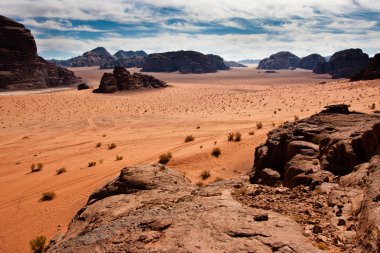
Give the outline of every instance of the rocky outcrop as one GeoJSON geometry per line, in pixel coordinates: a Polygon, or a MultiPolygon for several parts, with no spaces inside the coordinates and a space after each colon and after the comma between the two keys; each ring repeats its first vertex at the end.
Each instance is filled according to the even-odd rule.
{"type": "Polygon", "coordinates": [[[275,70],[286,69],[295,68],[297,67],[300,60],[300,58],[293,54],[289,52],[282,51],[272,55],[268,58],[261,60],[257,68],[260,69],[270,69],[275,70]]]}
{"type": "Polygon", "coordinates": [[[78,90],[81,90],[90,89],[90,85],[89,87],[86,83],[80,83],[77,87],[78,90]]]}
{"type": "Polygon", "coordinates": [[[369,80],[380,79],[380,54],[376,54],[373,58],[370,58],[368,65],[365,69],[361,70],[358,74],[353,76],[351,79],[351,81],[365,80],[369,80]]]}
{"type": "Polygon", "coordinates": [[[233,198],[235,192],[244,188],[243,183],[234,181],[218,182],[203,188],[195,187],[180,173],[160,165],[124,168],[116,179],[95,192],[90,196],[87,205],[79,211],[70,225],[67,233],[62,237],[58,236],[52,240],[48,247],[47,252],[185,252],[249,252],[276,252],[280,253],[291,252],[313,253],[322,252],[312,245],[311,241],[302,234],[302,228],[293,220],[275,212],[252,208],[241,204],[233,198]]]}
{"type": "Polygon", "coordinates": [[[29,30],[25,28],[25,26],[12,20],[0,15],[0,89],[25,89],[42,88],[64,86],[71,85],[79,82],[79,80],[71,71],[58,67],[54,64],[48,62],[37,55],[37,47],[33,36],[29,30]]]}
{"type": "Polygon", "coordinates": [[[255,155],[255,163],[250,177],[251,183],[260,183],[266,180],[262,175],[262,171],[267,168],[278,172],[281,176],[281,180],[285,186],[292,187],[299,185],[317,185],[324,181],[328,181],[337,176],[345,175],[351,173],[356,165],[366,162],[379,151],[380,145],[380,116],[349,112],[346,105],[329,106],[326,110],[318,114],[314,115],[309,118],[290,123],[286,123],[280,128],[270,131],[266,143],[256,148],[255,155]]]}
{"type": "Polygon", "coordinates": [[[361,49],[348,49],[334,53],[328,62],[318,64],[314,67],[313,72],[317,74],[328,74],[332,75],[332,78],[349,78],[359,73],[359,72],[367,67],[369,60],[368,54],[363,53],[361,49]]]}
{"type": "Polygon", "coordinates": [[[313,70],[316,65],[325,63],[326,62],[325,58],[318,54],[311,54],[307,56],[302,58],[301,58],[297,66],[299,68],[304,69],[313,70]]]}
{"type": "Polygon", "coordinates": [[[198,74],[205,73],[213,73],[219,70],[225,70],[229,69],[224,63],[223,59],[221,57],[214,55],[205,55],[201,53],[193,51],[177,51],[175,52],[170,52],[154,54],[150,54],[147,58],[144,64],[142,71],[147,72],[173,72],[178,71],[183,74],[194,73],[198,74]]]}
{"type": "Polygon", "coordinates": [[[243,68],[247,67],[247,66],[234,61],[224,61],[224,63],[227,67],[231,68],[232,67],[243,68]]]}
{"type": "Polygon", "coordinates": [[[51,60],[58,65],[70,67],[86,67],[99,66],[104,62],[108,62],[116,60],[116,57],[112,56],[104,47],[98,47],[90,51],[86,52],[81,56],[76,57],[66,60],[51,60]]]}
{"type": "Polygon", "coordinates": [[[134,73],[133,75],[126,69],[122,67],[116,67],[112,73],[104,73],[101,79],[101,81],[98,89],[94,90],[94,92],[99,93],[113,93],[119,91],[134,90],[148,88],[160,88],[168,86],[166,83],[149,75],[145,75],[140,73],[134,73]]]}
{"type": "Polygon", "coordinates": [[[146,57],[134,56],[133,57],[127,58],[114,59],[102,61],[101,66],[100,64],[100,69],[114,69],[115,67],[134,68],[142,68],[145,62],[146,57]]]}
{"type": "Polygon", "coordinates": [[[118,59],[123,59],[135,57],[142,57],[144,58],[148,56],[148,54],[144,51],[141,50],[137,51],[127,51],[119,50],[113,55],[118,59]]]}

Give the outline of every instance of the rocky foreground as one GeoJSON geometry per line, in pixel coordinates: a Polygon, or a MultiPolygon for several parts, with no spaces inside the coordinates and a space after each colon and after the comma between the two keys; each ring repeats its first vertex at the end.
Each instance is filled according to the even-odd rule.
{"type": "Polygon", "coordinates": [[[252,185],[245,176],[237,180],[219,181],[205,187],[194,186],[184,175],[159,164],[124,168],[116,179],[93,193],[89,198],[87,205],[78,212],[65,235],[59,235],[49,243],[47,252],[283,252],[322,252],[326,250],[333,252],[380,252],[380,115],[371,115],[349,112],[345,105],[326,108],[326,110],[307,119],[287,124],[269,133],[267,142],[257,148],[254,167],[251,176],[252,185]],[[292,176],[288,173],[291,168],[292,176]]]}
{"type": "Polygon", "coordinates": [[[37,55],[37,47],[33,36],[29,30],[25,28],[25,26],[12,20],[0,15],[0,89],[29,89],[55,87],[71,85],[80,82],[73,72],[55,65],[46,61],[37,55]]]}

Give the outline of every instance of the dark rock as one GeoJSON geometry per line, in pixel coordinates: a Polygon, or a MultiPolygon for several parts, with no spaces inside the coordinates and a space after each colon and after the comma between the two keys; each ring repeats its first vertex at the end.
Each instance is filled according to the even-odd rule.
{"type": "Polygon", "coordinates": [[[115,67],[113,73],[104,73],[103,75],[98,89],[94,90],[94,92],[99,93],[113,93],[119,91],[130,90],[134,90],[146,88],[157,88],[166,87],[167,85],[166,83],[149,75],[144,75],[140,73],[134,73],[132,76],[128,70],[122,67],[115,67]]]}
{"type": "Polygon", "coordinates": [[[233,61],[224,61],[224,63],[226,66],[231,68],[232,67],[243,68],[247,67],[247,66],[237,62],[233,61]]]}
{"type": "Polygon", "coordinates": [[[278,173],[278,172],[268,168],[266,168],[261,171],[260,176],[261,180],[260,183],[267,185],[275,185],[275,184],[281,177],[280,173],[278,173]]]}
{"type": "Polygon", "coordinates": [[[272,70],[268,70],[263,73],[278,73],[276,71],[272,70]]]}
{"type": "Polygon", "coordinates": [[[127,51],[119,50],[113,55],[118,59],[126,59],[134,57],[140,57],[144,58],[148,56],[148,54],[144,51],[141,50],[137,51],[127,51]]]}
{"type": "Polygon", "coordinates": [[[78,90],[90,89],[88,88],[91,88],[85,83],[80,83],[78,86],[78,90]]]}
{"type": "Polygon", "coordinates": [[[297,56],[289,52],[286,52],[282,51],[284,52],[279,52],[270,56],[269,58],[264,58],[266,59],[261,60],[257,68],[260,69],[272,69],[276,70],[283,69],[289,69],[293,67],[297,67],[300,60],[297,56]]]}
{"type": "Polygon", "coordinates": [[[0,15],[0,89],[25,89],[42,88],[64,86],[71,85],[79,82],[80,80],[75,76],[73,72],[55,65],[46,61],[37,55],[37,47],[33,36],[29,30],[19,23],[0,15]]]}
{"type": "Polygon", "coordinates": [[[337,226],[345,226],[346,225],[346,221],[343,219],[338,219],[338,220],[337,226]]]}
{"type": "Polygon", "coordinates": [[[332,78],[349,78],[355,75],[362,70],[368,66],[369,58],[367,54],[363,53],[361,49],[347,49],[345,50],[334,53],[332,57],[330,58],[329,62],[321,63],[317,64],[313,70],[314,73],[319,74],[328,74],[332,75],[332,78]]]}
{"type": "Polygon", "coordinates": [[[269,217],[268,219],[268,214],[264,213],[266,214],[262,214],[256,215],[254,216],[254,220],[258,222],[264,221],[268,221],[269,217]]]}
{"type": "Polygon", "coordinates": [[[312,232],[315,234],[319,234],[323,232],[322,227],[318,225],[314,225],[312,229],[312,232]]]}
{"type": "Polygon", "coordinates": [[[299,68],[304,69],[313,70],[316,65],[321,63],[322,64],[326,62],[325,58],[318,54],[311,54],[307,56],[302,58],[301,58],[297,66],[299,68]]]}
{"type": "Polygon", "coordinates": [[[203,73],[213,73],[219,70],[225,70],[229,69],[224,63],[223,59],[221,57],[214,55],[205,55],[201,53],[193,51],[177,51],[175,52],[170,52],[154,54],[150,54],[147,58],[144,64],[142,71],[147,72],[173,72],[178,71],[183,74],[194,73],[200,74],[203,73]]]}
{"type": "Polygon", "coordinates": [[[128,58],[112,59],[104,60],[101,62],[100,69],[114,69],[115,67],[134,68],[142,68],[145,62],[146,57],[137,56],[133,56],[128,58]]]}
{"type": "Polygon", "coordinates": [[[254,166],[250,175],[251,184],[263,181],[262,174],[263,170],[269,168],[280,173],[285,186],[294,187],[301,184],[306,185],[318,185],[324,182],[333,180],[335,175],[345,175],[353,171],[356,165],[369,161],[373,155],[375,155],[380,146],[380,116],[348,112],[348,107],[345,105],[338,105],[329,107],[320,113],[299,121],[285,124],[280,128],[269,131],[266,143],[261,145],[256,148],[254,166]]]}
{"type": "Polygon", "coordinates": [[[368,65],[365,69],[361,70],[358,74],[353,76],[351,79],[351,81],[363,80],[369,80],[380,79],[380,54],[376,54],[373,58],[370,58],[368,65]]]}

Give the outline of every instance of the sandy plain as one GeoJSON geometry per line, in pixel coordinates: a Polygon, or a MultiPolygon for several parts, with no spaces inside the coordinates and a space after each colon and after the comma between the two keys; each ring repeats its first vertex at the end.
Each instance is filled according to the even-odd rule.
{"type": "MultiPolygon", "coordinates": [[[[112,94],[95,94],[88,90],[78,91],[74,89],[50,90],[46,92],[16,92],[3,94],[0,99],[0,252],[29,252],[29,241],[38,235],[44,235],[49,239],[59,233],[64,233],[71,219],[86,202],[90,193],[118,175],[122,167],[157,162],[159,154],[169,151],[174,155],[168,166],[183,172],[195,183],[202,181],[200,175],[203,170],[209,170],[212,176],[203,183],[213,182],[218,177],[226,179],[246,175],[252,167],[255,147],[265,141],[267,132],[285,121],[292,121],[296,117],[303,118],[320,111],[327,104],[344,103],[351,104],[351,110],[372,113],[371,105],[375,103],[376,109],[380,109],[380,81],[363,81],[351,83],[346,80],[333,80],[327,75],[316,75],[304,70],[286,70],[271,74],[251,68],[234,69],[213,74],[183,75],[176,73],[151,73],[171,85],[165,89],[127,92],[112,94]],[[227,142],[227,133],[239,131],[242,135],[241,142],[227,142]],[[57,197],[52,201],[40,202],[41,194],[53,190],[57,197]],[[43,163],[43,170],[37,173],[30,173],[30,166],[34,163],[43,163]],[[216,145],[223,152],[219,158],[212,157],[210,153],[216,145]],[[187,143],[183,141],[187,135],[193,135],[195,140],[187,143]],[[56,170],[65,167],[66,173],[56,176],[56,170]],[[256,130],[256,122],[262,122],[264,128],[256,130]],[[109,150],[107,145],[115,142],[117,148],[109,150]],[[88,167],[88,162],[97,162],[96,166],[88,167]],[[116,156],[123,156],[123,160],[116,161],[116,156]],[[101,147],[97,148],[97,143],[101,143],[101,147]]],[[[95,67],[71,69],[93,87],[98,86],[102,74],[113,70],[99,70],[95,67]]]]}

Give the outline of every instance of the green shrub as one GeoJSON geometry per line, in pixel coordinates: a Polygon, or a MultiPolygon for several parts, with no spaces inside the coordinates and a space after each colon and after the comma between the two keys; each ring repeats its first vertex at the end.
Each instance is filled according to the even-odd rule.
{"type": "Polygon", "coordinates": [[[217,158],[221,155],[221,152],[220,148],[216,147],[214,147],[211,153],[211,155],[217,158]]]}
{"type": "Polygon", "coordinates": [[[42,198],[41,196],[40,201],[50,201],[54,199],[56,195],[55,192],[45,192],[43,193],[42,194],[42,198]]]}
{"type": "Polygon", "coordinates": [[[187,137],[186,135],[185,142],[185,143],[189,142],[194,141],[195,138],[193,137],[195,136],[189,135],[187,137]]]}
{"type": "Polygon", "coordinates": [[[47,240],[45,236],[39,236],[29,242],[31,249],[32,252],[35,253],[43,253],[45,250],[45,245],[47,240]]]}
{"type": "Polygon", "coordinates": [[[158,162],[162,164],[167,164],[170,160],[172,158],[172,154],[169,152],[162,154],[159,156],[159,160],[158,162]]]}
{"type": "Polygon", "coordinates": [[[66,170],[63,166],[62,168],[56,170],[56,175],[58,175],[62,174],[66,172],[66,170]]]}

